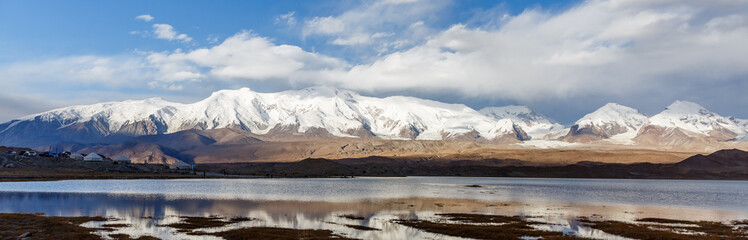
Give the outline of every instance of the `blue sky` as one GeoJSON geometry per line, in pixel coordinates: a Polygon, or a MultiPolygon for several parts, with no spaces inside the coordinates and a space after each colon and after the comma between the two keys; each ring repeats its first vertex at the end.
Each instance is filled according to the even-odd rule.
{"type": "Polygon", "coordinates": [[[464,103],[474,108],[521,103],[566,125],[608,102],[617,102],[653,115],[675,100],[694,101],[723,115],[748,118],[748,69],[748,46],[748,4],[743,1],[637,1],[633,0],[555,1],[402,0],[360,1],[46,1],[0,1],[0,78],[10,91],[0,92],[0,122],[66,105],[153,97],[182,102],[196,101],[216,90],[246,86],[258,91],[277,91],[323,85],[349,89],[373,96],[407,95],[454,103],[464,103]]]}
{"type": "MultiPolygon", "coordinates": [[[[208,39],[212,37],[223,39],[243,30],[250,30],[258,35],[273,38],[277,44],[291,44],[300,46],[306,49],[323,49],[327,47],[324,41],[301,38],[301,33],[296,29],[276,24],[276,17],[293,11],[295,18],[301,21],[307,18],[336,15],[365,2],[353,1],[287,1],[130,1],[124,2],[78,1],[74,3],[55,1],[0,1],[0,31],[5,34],[0,35],[1,48],[0,61],[5,63],[17,61],[90,54],[103,55],[113,55],[131,52],[135,50],[154,51],[172,50],[176,48],[197,48],[211,45],[208,39]],[[132,34],[129,32],[149,30],[151,23],[136,20],[135,17],[144,14],[154,16],[153,23],[168,23],[193,37],[194,43],[186,45],[178,42],[161,41],[132,34]]],[[[577,1],[491,1],[470,0],[450,3],[449,8],[440,12],[448,15],[429,23],[438,28],[446,28],[455,23],[463,23],[470,20],[473,12],[498,7],[505,11],[517,14],[528,8],[544,7],[553,9],[568,6],[577,1]]]]}

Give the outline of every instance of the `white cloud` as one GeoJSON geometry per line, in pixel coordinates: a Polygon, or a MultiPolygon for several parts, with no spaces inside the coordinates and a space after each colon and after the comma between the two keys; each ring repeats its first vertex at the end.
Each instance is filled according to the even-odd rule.
{"type": "Polygon", "coordinates": [[[376,32],[378,33],[366,34],[361,33],[347,36],[343,36],[339,37],[331,42],[332,44],[339,45],[357,45],[366,44],[381,38],[392,36],[395,34],[393,33],[376,32]]]}
{"type": "Polygon", "coordinates": [[[286,81],[293,81],[297,79],[303,79],[307,80],[311,77],[316,75],[318,71],[340,70],[347,66],[344,61],[318,54],[307,52],[296,46],[286,45],[275,45],[266,38],[255,36],[248,32],[241,32],[227,39],[214,47],[197,49],[189,52],[178,51],[171,53],[152,53],[147,58],[149,63],[159,69],[160,75],[159,79],[167,81],[177,81],[203,78],[207,76],[216,79],[233,79],[262,81],[272,79],[280,79],[286,81]],[[209,69],[203,73],[199,69],[209,69]]]}
{"type": "Polygon", "coordinates": [[[145,22],[149,22],[153,20],[154,18],[153,16],[146,14],[142,15],[140,15],[135,17],[136,20],[141,20],[145,22]]]}
{"type": "Polygon", "coordinates": [[[378,47],[377,52],[387,51],[391,49],[400,48],[417,43],[425,37],[424,31],[425,27],[424,19],[431,19],[448,5],[448,0],[440,0],[425,2],[421,2],[414,0],[381,0],[367,3],[349,10],[337,16],[319,16],[305,21],[302,33],[303,37],[317,37],[329,39],[329,43],[335,45],[353,46],[372,45],[378,47]],[[410,30],[412,24],[418,24],[419,31],[410,30]]]}
{"type": "Polygon", "coordinates": [[[667,89],[698,92],[700,86],[740,79],[748,75],[748,45],[743,44],[748,37],[748,27],[743,22],[748,16],[747,5],[730,2],[709,3],[698,1],[589,1],[561,13],[553,14],[537,10],[529,10],[508,19],[500,27],[470,28],[463,25],[456,25],[430,38],[425,44],[387,55],[371,63],[354,66],[349,71],[331,73],[327,79],[345,88],[368,91],[401,91],[405,90],[430,91],[452,90],[466,96],[524,101],[540,101],[566,98],[589,94],[606,94],[620,96],[645,91],[661,91],[667,89]],[[683,90],[691,86],[695,89],[683,90]]]}
{"type": "Polygon", "coordinates": [[[331,34],[342,33],[345,29],[345,23],[341,19],[330,16],[328,17],[315,17],[312,19],[307,21],[304,31],[304,35],[321,34],[331,34]]]}
{"type": "Polygon", "coordinates": [[[275,18],[275,22],[276,24],[283,23],[288,24],[286,25],[292,26],[296,24],[296,18],[294,17],[295,13],[296,12],[292,11],[285,14],[280,15],[275,18]]]}
{"type": "Polygon", "coordinates": [[[143,65],[141,59],[135,56],[112,56],[108,57],[88,55],[37,61],[23,62],[16,63],[6,66],[0,67],[0,72],[4,77],[4,81],[12,85],[22,85],[26,84],[37,85],[42,85],[48,87],[62,85],[66,88],[69,87],[88,87],[95,85],[110,87],[115,88],[127,87],[129,83],[140,81],[151,77],[151,75],[142,70],[147,67],[143,65]]]}
{"type": "Polygon", "coordinates": [[[192,41],[192,38],[185,34],[181,34],[176,32],[172,26],[168,24],[154,24],[152,25],[153,29],[153,32],[158,39],[163,39],[171,41],[175,40],[179,40],[184,42],[188,42],[192,41]]]}

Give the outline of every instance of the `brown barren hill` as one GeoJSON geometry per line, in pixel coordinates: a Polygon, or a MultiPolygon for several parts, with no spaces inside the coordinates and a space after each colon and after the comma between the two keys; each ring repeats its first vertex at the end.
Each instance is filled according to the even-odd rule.
{"type": "Polygon", "coordinates": [[[748,152],[736,149],[728,149],[724,150],[721,150],[708,155],[701,155],[701,154],[690,157],[681,162],[675,164],[678,168],[692,170],[716,172],[723,172],[744,171],[748,172],[748,152]]]}

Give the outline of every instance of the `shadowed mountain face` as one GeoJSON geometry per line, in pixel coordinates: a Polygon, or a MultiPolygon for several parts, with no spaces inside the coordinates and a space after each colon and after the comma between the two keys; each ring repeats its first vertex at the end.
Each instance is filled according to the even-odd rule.
{"type": "Polygon", "coordinates": [[[719,151],[706,156],[702,155],[697,155],[676,163],[663,164],[641,163],[623,164],[595,162],[582,162],[566,165],[535,165],[531,163],[517,160],[461,161],[438,162],[415,159],[398,159],[383,157],[376,157],[354,158],[334,160],[320,159],[306,159],[298,162],[286,163],[243,163],[210,165],[216,169],[231,169],[231,173],[258,175],[290,177],[366,176],[472,176],[495,177],[549,177],[572,178],[615,178],[648,179],[721,179],[748,180],[748,152],[733,149],[719,151]]]}
{"type": "Polygon", "coordinates": [[[170,164],[179,160],[191,163],[195,161],[195,155],[189,154],[196,149],[201,149],[206,152],[217,151],[212,154],[206,153],[207,156],[225,157],[227,153],[236,153],[240,155],[247,152],[238,153],[236,149],[245,146],[255,146],[263,142],[246,131],[231,129],[217,129],[215,130],[188,130],[170,134],[150,135],[130,138],[120,143],[112,144],[92,144],[60,143],[50,146],[54,149],[85,153],[94,152],[100,153],[107,156],[115,156],[124,155],[138,163],[170,164]],[[219,151],[220,148],[228,149],[228,151],[219,151]]]}

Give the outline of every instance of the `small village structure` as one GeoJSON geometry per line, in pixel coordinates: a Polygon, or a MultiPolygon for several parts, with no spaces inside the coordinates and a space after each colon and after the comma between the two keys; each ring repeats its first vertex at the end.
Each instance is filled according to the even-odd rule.
{"type": "Polygon", "coordinates": [[[79,153],[73,153],[71,154],[70,154],[69,158],[70,158],[74,160],[84,160],[84,158],[85,156],[79,153]]]}
{"type": "Polygon", "coordinates": [[[101,162],[103,161],[103,157],[100,155],[94,152],[92,152],[85,156],[83,159],[84,162],[101,162]]]}
{"type": "Polygon", "coordinates": [[[123,155],[121,155],[113,159],[114,162],[119,163],[131,163],[131,159],[123,155]]]}

